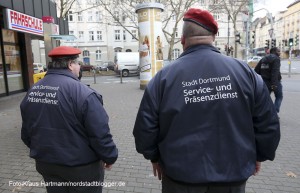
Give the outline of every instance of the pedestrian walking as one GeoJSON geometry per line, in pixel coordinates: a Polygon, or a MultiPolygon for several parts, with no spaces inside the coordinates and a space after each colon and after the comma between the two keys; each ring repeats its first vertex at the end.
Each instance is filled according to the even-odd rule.
{"type": "Polygon", "coordinates": [[[22,118],[22,124],[21,137],[23,141],[30,149],[30,157],[34,158],[36,162],[36,170],[43,176],[48,193],[84,193],[89,192],[98,193],[102,192],[101,182],[103,182],[104,176],[104,168],[110,169],[117,159],[118,153],[116,146],[113,141],[108,124],[108,115],[103,107],[102,96],[92,89],[80,82],[78,78],[80,69],[78,62],[78,58],[81,51],[75,48],[64,46],[60,46],[51,50],[48,55],[52,60],[48,67],[45,77],[32,86],[23,100],[20,105],[22,118]]]}
{"type": "Polygon", "coordinates": [[[162,180],[162,193],[244,193],[247,179],[260,171],[261,162],[274,159],[276,150],[280,139],[280,126],[276,111],[269,95],[268,90],[263,81],[247,64],[231,57],[223,55],[212,45],[218,30],[218,25],[211,13],[205,10],[191,8],[184,15],[184,23],[181,41],[184,51],[179,58],[157,73],[148,84],[141,102],[136,119],[133,132],[135,139],[136,150],[152,163],[154,175],[162,180]]]}
{"type": "Polygon", "coordinates": [[[270,94],[274,91],[275,99],[274,103],[277,113],[279,113],[281,104],[283,99],[283,95],[281,79],[282,79],[280,69],[281,64],[280,61],[280,49],[276,47],[274,47],[270,49],[270,54],[264,57],[260,60],[255,68],[255,70],[263,79],[268,88],[270,94]]]}

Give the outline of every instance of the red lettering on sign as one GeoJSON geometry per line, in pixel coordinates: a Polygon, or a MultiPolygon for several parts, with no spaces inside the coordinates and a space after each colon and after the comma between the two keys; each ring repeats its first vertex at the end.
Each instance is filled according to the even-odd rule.
{"type": "Polygon", "coordinates": [[[13,10],[7,9],[8,17],[9,17],[8,24],[10,29],[14,29],[20,31],[30,33],[41,35],[43,34],[43,21],[40,19],[21,13],[18,12],[13,10]]]}

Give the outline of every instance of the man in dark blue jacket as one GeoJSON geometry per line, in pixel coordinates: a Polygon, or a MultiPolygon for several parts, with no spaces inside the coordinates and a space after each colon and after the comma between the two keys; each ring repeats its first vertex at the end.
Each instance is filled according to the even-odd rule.
{"type": "Polygon", "coordinates": [[[104,168],[110,169],[113,163],[117,160],[118,154],[117,148],[112,139],[108,123],[108,116],[103,107],[102,97],[95,91],[80,82],[78,78],[80,69],[77,58],[81,52],[79,49],[65,46],[61,46],[53,49],[48,54],[52,59],[45,77],[35,84],[30,89],[20,105],[22,118],[22,126],[21,137],[23,141],[30,149],[30,156],[36,160],[36,170],[43,176],[48,193],[52,193],[93,192],[98,193],[102,192],[101,182],[103,182],[104,174],[104,168]]]}
{"type": "Polygon", "coordinates": [[[281,78],[280,68],[281,64],[280,63],[280,51],[281,50],[276,47],[270,49],[270,54],[262,58],[259,62],[255,68],[255,71],[259,74],[260,74],[263,79],[269,90],[269,93],[274,92],[275,98],[274,104],[277,112],[279,113],[281,104],[283,99],[282,85],[281,82],[282,76],[281,78]]]}
{"type": "Polygon", "coordinates": [[[218,26],[212,15],[207,11],[192,8],[187,11],[184,16],[182,43],[184,51],[178,59],[157,73],[147,86],[139,108],[133,132],[137,151],[152,162],[154,175],[162,180],[162,192],[175,193],[185,193],[189,192],[206,193],[244,193],[247,179],[253,174],[257,174],[260,169],[260,162],[267,160],[273,160],[280,138],[280,126],[276,111],[263,81],[247,64],[230,57],[221,54],[212,44],[218,31],[218,26]]]}

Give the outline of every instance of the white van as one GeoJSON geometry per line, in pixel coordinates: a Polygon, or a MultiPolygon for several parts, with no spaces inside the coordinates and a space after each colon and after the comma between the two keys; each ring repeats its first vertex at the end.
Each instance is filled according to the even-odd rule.
{"type": "Polygon", "coordinates": [[[139,53],[137,52],[117,52],[116,55],[116,64],[114,70],[116,73],[121,75],[124,77],[130,76],[128,75],[131,74],[139,74],[139,53]]]}

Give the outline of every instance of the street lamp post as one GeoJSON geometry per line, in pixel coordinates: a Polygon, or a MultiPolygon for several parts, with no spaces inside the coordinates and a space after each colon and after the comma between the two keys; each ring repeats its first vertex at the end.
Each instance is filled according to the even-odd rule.
{"type": "Polygon", "coordinates": [[[229,23],[230,21],[230,16],[228,13],[228,35],[227,44],[227,48],[226,53],[227,51],[227,57],[229,54],[229,50],[228,52],[229,48],[229,43],[230,29],[229,23]]]}

